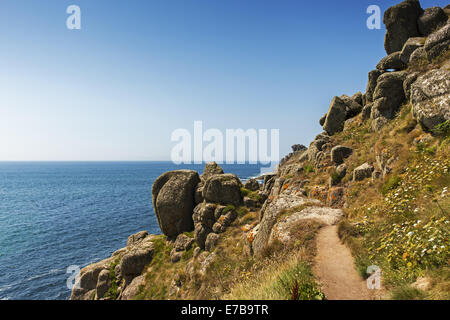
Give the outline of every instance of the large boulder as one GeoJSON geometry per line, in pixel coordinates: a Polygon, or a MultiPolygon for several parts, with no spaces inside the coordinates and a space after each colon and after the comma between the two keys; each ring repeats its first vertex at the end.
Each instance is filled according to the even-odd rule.
{"type": "Polygon", "coordinates": [[[447,23],[448,17],[442,8],[438,7],[432,7],[425,10],[418,20],[418,28],[420,33],[424,36],[428,36],[437,29],[441,27],[447,23]]]}
{"type": "Polygon", "coordinates": [[[214,233],[209,233],[207,237],[205,243],[205,250],[208,251],[212,251],[217,244],[220,238],[220,237],[218,234],[214,233]]]}
{"type": "Polygon", "coordinates": [[[413,72],[409,74],[408,75],[404,81],[403,84],[404,91],[406,99],[409,100],[411,95],[411,88],[412,84],[416,81],[419,75],[419,72],[413,72]]]}
{"type": "Polygon", "coordinates": [[[413,51],[413,52],[410,57],[409,64],[410,65],[419,64],[424,62],[428,63],[427,58],[427,53],[424,47],[420,47],[413,51]]]}
{"type": "Polygon", "coordinates": [[[320,201],[305,198],[301,196],[288,194],[280,194],[273,202],[266,202],[266,204],[261,210],[261,221],[257,229],[258,232],[252,233],[252,237],[248,240],[252,249],[250,250],[257,256],[261,256],[263,253],[268,243],[273,227],[277,222],[284,210],[295,208],[300,208],[309,204],[315,204],[320,205],[320,201]]]}
{"type": "Polygon", "coordinates": [[[194,171],[186,170],[174,171],[165,173],[155,180],[152,189],[152,194],[153,206],[162,232],[169,237],[175,237],[179,234],[188,231],[192,231],[194,227],[192,215],[195,204],[195,199],[194,195],[197,185],[200,181],[198,173],[194,171]]]}
{"type": "Polygon", "coordinates": [[[342,210],[316,206],[311,206],[282,218],[273,227],[268,242],[269,245],[277,241],[281,242],[284,246],[297,240],[298,236],[296,238],[296,232],[298,232],[298,226],[306,221],[310,221],[312,220],[324,225],[335,225],[342,218],[344,214],[342,210]]]}
{"type": "Polygon", "coordinates": [[[380,61],[376,67],[379,70],[384,70],[382,71],[389,70],[403,70],[407,68],[407,64],[401,59],[402,53],[403,52],[399,51],[391,54],[385,57],[381,60],[380,61]]]}
{"type": "Polygon", "coordinates": [[[401,51],[403,46],[408,39],[412,37],[416,37],[420,35],[417,25],[417,21],[423,12],[423,11],[418,0],[406,0],[398,4],[387,9],[384,15],[383,22],[385,25],[387,31],[385,37],[385,51],[389,54],[399,51],[401,51]]]}
{"type": "Polygon", "coordinates": [[[407,72],[389,72],[385,73],[378,78],[377,85],[375,89],[373,97],[374,101],[380,98],[384,97],[395,100],[397,103],[404,101],[403,88],[403,82],[407,76],[407,72]]]}
{"type": "Polygon", "coordinates": [[[445,51],[449,49],[450,43],[450,22],[442,28],[431,34],[427,39],[424,46],[429,62],[441,55],[445,51]]]}
{"type": "Polygon", "coordinates": [[[127,284],[131,282],[135,277],[141,274],[145,266],[151,262],[153,255],[154,248],[152,244],[145,248],[137,248],[126,253],[122,258],[120,265],[121,275],[125,280],[127,284]]]}
{"type": "Polygon", "coordinates": [[[401,72],[391,72],[385,73],[378,78],[378,82],[373,95],[374,102],[371,109],[371,117],[373,121],[372,124],[372,129],[377,132],[387,121],[395,116],[401,105],[405,101],[405,97],[403,85],[404,80],[405,80],[408,73],[399,71],[401,72]]]}
{"type": "Polygon", "coordinates": [[[340,98],[336,96],[332,99],[323,128],[329,135],[333,135],[340,132],[344,129],[344,124],[347,117],[347,106],[345,102],[340,98]]]}
{"type": "Polygon", "coordinates": [[[204,170],[201,176],[199,177],[204,180],[205,180],[214,175],[221,174],[225,173],[224,172],[220,165],[219,165],[215,162],[210,162],[206,163],[204,170]]]}
{"type": "Polygon", "coordinates": [[[224,172],[220,165],[219,165],[215,162],[210,162],[206,164],[202,174],[200,175],[200,179],[201,181],[199,182],[195,191],[195,204],[199,204],[199,203],[203,202],[204,198],[203,197],[203,191],[205,183],[209,178],[215,175],[222,174],[224,174],[224,172]]]}
{"type": "Polygon", "coordinates": [[[213,203],[209,203],[203,202],[195,207],[193,216],[194,224],[196,225],[200,223],[206,226],[211,229],[216,220],[215,217],[215,211],[217,207],[217,205],[213,203]]]}
{"type": "Polygon", "coordinates": [[[450,120],[450,71],[444,68],[432,70],[421,76],[411,85],[411,94],[412,112],[417,121],[426,129],[431,130],[436,126],[447,120],[450,120]]]}
{"type": "Polygon", "coordinates": [[[364,105],[364,97],[362,93],[360,92],[358,92],[354,94],[351,98],[351,99],[357,103],[362,106],[364,105]]]}
{"type": "Polygon", "coordinates": [[[223,204],[224,205],[230,205],[238,206],[242,204],[242,198],[241,193],[242,183],[236,175],[232,174],[222,174],[220,175],[215,175],[208,179],[205,183],[203,191],[203,197],[206,202],[223,204]]]}
{"type": "Polygon", "coordinates": [[[145,285],[145,275],[141,275],[133,279],[129,285],[125,288],[121,295],[120,299],[123,300],[132,300],[139,294],[141,287],[145,285]]]}
{"type": "Polygon", "coordinates": [[[326,120],[327,114],[323,115],[319,120],[319,124],[322,126],[324,125],[326,120]]]}
{"type": "Polygon", "coordinates": [[[346,107],[346,120],[354,117],[360,113],[362,111],[363,107],[361,103],[356,101],[356,100],[360,100],[361,101],[357,95],[355,95],[352,97],[350,97],[346,95],[343,95],[339,98],[345,103],[346,107]]]}
{"type": "Polygon", "coordinates": [[[253,179],[249,179],[244,185],[245,188],[251,191],[256,191],[260,189],[260,185],[258,181],[259,180],[253,179]]]}
{"type": "Polygon", "coordinates": [[[353,149],[352,148],[339,145],[338,145],[331,150],[331,160],[337,165],[339,165],[343,163],[345,158],[347,158],[353,153],[353,149]]]}
{"type": "Polygon", "coordinates": [[[373,106],[373,102],[369,103],[367,103],[364,107],[362,111],[362,120],[364,121],[370,118],[371,114],[371,111],[373,106]]]}
{"type": "Polygon", "coordinates": [[[373,101],[373,93],[377,85],[378,78],[384,73],[383,71],[379,70],[373,70],[368,73],[368,82],[366,90],[366,103],[374,102],[373,101]]]}
{"type": "Polygon", "coordinates": [[[414,38],[409,38],[404,45],[400,54],[400,59],[405,65],[409,64],[412,53],[417,49],[424,46],[425,40],[427,39],[420,37],[412,37],[414,38]]]}
{"type": "Polygon", "coordinates": [[[111,286],[110,271],[105,269],[103,269],[99,274],[96,288],[96,292],[97,298],[103,298],[103,297],[110,287],[111,286]]]}
{"type": "Polygon", "coordinates": [[[356,181],[360,181],[371,177],[374,170],[374,166],[367,163],[365,163],[355,169],[354,168],[353,176],[353,180],[356,181]]]}
{"type": "Polygon", "coordinates": [[[70,300],[92,300],[92,298],[95,294],[95,291],[97,286],[99,275],[103,270],[109,270],[109,266],[113,259],[109,258],[109,259],[98,262],[87,266],[80,271],[80,275],[78,281],[72,291],[71,295],[70,300]]]}

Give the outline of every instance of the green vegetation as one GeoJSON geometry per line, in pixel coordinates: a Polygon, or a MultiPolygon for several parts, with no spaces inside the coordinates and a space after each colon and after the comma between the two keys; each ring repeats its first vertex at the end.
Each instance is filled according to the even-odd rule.
{"type": "Polygon", "coordinates": [[[272,260],[261,272],[237,284],[232,290],[230,294],[225,296],[226,299],[255,300],[324,300],[325,296],[320,290],[312,274],[310,267],[307,263],[300,261],[295,255],[285,259],[272,260]]]}
{"type": "Polygon", "coordinates": [[[251,191],[243,187],[242,186],[240,190],[241,192],[241,196],[244,197],[248,196],[251,192],[251,191]]]}
{"type": "Polygon", "coordinates": [[[248,197],[256,201],[260,201],[261,200],[261,196],[259,195],[258,191],[252,191],[242,187],[241,190],[241,196],[244,197],[248,197]]]}
{"type": "Polygon", "coordinates": [[[450,121],[448,120],[438,125],[433,129],[433,133],[440,136],[449,136],[450,134],[450,121]]]}
{"type": "Polygon", "coordinates": [[[306,174],[314,172],[314,166],[311,164],[306,164],[303,166],[303,170],[306,174]]]}
{"type": "Polygon", "coordinates": [[[237,211],[239,217],[244,217],[249,211],[249,209],[243,206],[241,207],[239,207],[237,211]]]}
{"type": "Polygon", "coordinates": [[[109,272],[109,277],[111,282],[111,286],[110,287],[107,291],[104,296],[104,298],[108,299],[113,300],[117,299],[118,295],[118,286],[117,279],[115,273],[115,268],[118,264],[120,260],[120,258],[118,258],[111,264],[109,272]]]}
{"type": "Polygon", "coordinates": [[[393,300],[423,300],[427,297],[426,293],[420,290],[407,285],[404,285],[393,290],[392,294],[391,296],[393,300]]]}
{"type": "Polygon", "coordinates": [[[397,175],[391,175],[388,180],[383,184],[381,192],[383,195],[387,195],[390,191],[396,188],[400,185],[401,181],[401,177],[397,175]]]}
{"type": "Polygon", "coordinates": [[[222,214],[223,215],[224,215],[229,212],[235,210],[235,206],[233,205],[228,205],[223,209],[222,214]]]}
{"type": "MultiPolygon", "coordinates": [[[[348,168],[354,168],[362,162],[375,161],[371,148],[375,148],[375,154],[382,154],[385,159],[395,159],[390,163],[391,173],[386,179],[368,180],[348,186],[348,207],[345,211],[346,217],[339,225],[338,231],[340,237],[350,248],[355,259],[355,266],[362,277],[367,277],[366,271],[368,266],[375,265],[381,267],[383,278],[382,283],[388,293],[386,298],[401,299],[448,299],[450,295],[450,277],[446,267],[450,258],[450,240],[449,216],[450,200],[447,194],[447,188],[450,184],[450,158],[450,138],[441,136],[434,137],[426,133],[419,127],[413,127],[409,105],[404,105],[398,116],[375,134],[367,134],[363,140],[350,138],[346,143],[360,150],[345,161],[348,168]],[[426,292],[416,289],[412,285],[420,277],[430,278],[431,287],[426,292]],[[405,127],[409,130],[398,130],[405,127]]],[[[364,131],[363,125],[348,128],[357,137],[364,131]]],[[[342,134],[334,137],[334,144],[342,143],[342,134]]]]}

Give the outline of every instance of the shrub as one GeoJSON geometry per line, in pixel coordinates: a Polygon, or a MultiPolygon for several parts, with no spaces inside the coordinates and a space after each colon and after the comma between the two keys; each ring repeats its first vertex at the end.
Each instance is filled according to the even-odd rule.
{"type": "Polygon", "coordinates": [[[335,185],[339,183],[341,179],[340,178],[339,174],[335,171],[333,171],[330,176],[331,178],[332,184],[335,185]]]}
{"type": "Polygon", "coordinates": [[[395,300],[424,300],[426,297],[426,293],[416,288],[414,288],[410,286],[405,285],[397,288],[393,290],[392,295],[392,299],[395,300]]]}
{"type": "Polygon", "coordinates": [[[237,211],[239,217],[242,217],[246,215],[249,211],[249,209],[245,207],[240,207],[237,211]]]}
{"type": "Polygon", "coordinates": [[[314,172],[314,166],[311,164],[305,164],[303,167],[303,171],[308,174],[309,173],[314,172]]]}
{"type": "Polygon", "coordinates": [[[298,300],[324,300],[325,298],[324,294],[319,289],[315,282],[310,268],[304,262],[300,262],[292,268],[287,270],[278,277],[278,281],[274,285],[274,289],[279,295],[285,299],[298,300]]]}
{"type": "Polygon", "coordinates": [[[450,133],[450,121],[448,120],[438,125],[434,128],[433,128],[432,132],[437,135],[442,136],[448,136],[450,133]]]}
{"type": "Polygon", "coordinates": [[[398,175],[393,175],[386,181],[382,187],[382,189],[381,191],[383,195],[387,195],[388,192],[396,188],[400,185],[401,181],[401,177],[397,176],[398,175]]]}
{"type": "Polygon", "coordinates": [[[240,189],[241,195],[243,197],[248,196],[251,192],[251,191],[243,187],[240,189]]]}
{"type": "Polygon", "coordinates": [[[229,212],[235,210],[235,206],[233,205],[228,205],[223,209],[222,214],[223,215],[224,215],[229,212]]]}

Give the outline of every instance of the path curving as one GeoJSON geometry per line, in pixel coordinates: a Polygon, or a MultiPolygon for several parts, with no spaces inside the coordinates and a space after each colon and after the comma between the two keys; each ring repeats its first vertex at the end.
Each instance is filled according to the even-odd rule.
{"type": "Polygon", "coordinates": [[[365,281],[358,275],[354,265],[354,260],[349,250],[340,240],[337,233],[337,226],[327,226],[321,229],[317,237],[317,253],[313,270],[314,274],[321,286],[321,288],[328,300],[371,300],[371,295],[365,281]]]}

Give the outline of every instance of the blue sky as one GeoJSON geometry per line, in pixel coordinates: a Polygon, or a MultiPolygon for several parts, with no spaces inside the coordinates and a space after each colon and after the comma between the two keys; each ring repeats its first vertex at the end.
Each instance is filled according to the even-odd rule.
{"type": "MultiPolygon", "coordinates": [[[[369,1],[217,0],[94,0],[1,0],[0,9],[0,160],[168,160],[174,143],[170,141],[172,131],[179,128],[193,129],[194,120],[202,120],[205,128],[280,129],[280,155],[288,153],[292,144],[301,143],[307,145],[321,130],[318,120],[326,111],[333,96],[365,91],[368,73],[385,54],[383,43],[385,30],[366,29],[367,7],[376,3],[383,10],[399,1],[373,0],[369,1]],[[72,4],[80,5],[82,15],[82,30],[66,29],[66,8],[72,4]]],[[[421,1],[423,8],[437,5],[445,6],[447,1],[421,1]]]]}

